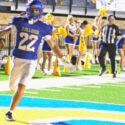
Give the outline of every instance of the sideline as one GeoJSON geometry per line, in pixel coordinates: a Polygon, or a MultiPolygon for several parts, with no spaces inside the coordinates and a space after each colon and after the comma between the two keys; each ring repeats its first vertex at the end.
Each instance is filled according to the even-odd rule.
{"type": "MultiPolygon", "coordinates": [[[[81,76],[65,77],[58,77],[50,78],[32,79],[27,85],[27,89],[38,89],[42,88],[55,87],[59,87],[68,86],[77,85],[75,86],[80,85],[95,84],[100,84],[111,83],[115,84],[121,82],[125,83],[125,74],[119,74],[118,73],[117,78],[112,78],[112,75],[110,74],[104,74],[103,76],[91,75],[93,76],[88,75],[90,76],[81,76]]],[[[0,91],[7,91],[11,89],[9,89],[9,85],[8,81],[1,81],[0,85],[1,87],[0,86],[0,91]]]]}

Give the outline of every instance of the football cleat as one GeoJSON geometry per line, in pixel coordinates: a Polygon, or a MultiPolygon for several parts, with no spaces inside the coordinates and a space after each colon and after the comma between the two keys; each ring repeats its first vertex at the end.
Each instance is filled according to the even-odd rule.
{"type": "Polygon", "coordinates": [[[5,115],[5,119],[8,121],[15,121],[13,117],[11,112],[7,112],[5,115]]]}

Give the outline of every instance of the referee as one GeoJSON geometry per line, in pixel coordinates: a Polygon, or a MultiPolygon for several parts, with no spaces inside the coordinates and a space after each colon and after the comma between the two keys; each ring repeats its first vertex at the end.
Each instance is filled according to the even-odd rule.
{"type": "Polygon", "coordinates": [[[99,61],[101,68],[101,72],[100,70],[99,76],[100,76],[106,71],[105,60],[105,56],[107,52],[108,52],[111,64],[111,68],[113,76],[114,79],[116,76],[116,72],[115,68],[116,68],[115,64],[116,50],[116,44],[117,38],[119,34],[119,29],[117,25],[115,23],[115,17],[113,15],[109,15],[107,19],[108,19],[108,24],[104,25],[101,30],[100,36],[102,45],[100,51],[99,55],[98,59],[99,57],[99,61]]]}

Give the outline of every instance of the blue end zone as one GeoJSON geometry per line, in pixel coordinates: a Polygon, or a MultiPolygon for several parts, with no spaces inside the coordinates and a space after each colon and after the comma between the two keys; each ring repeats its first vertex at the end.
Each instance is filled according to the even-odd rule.
{"type": "MultiPolygon", "coordinates": [[[[114,111],[125,112],[125,105],[108,104],[102,103],[85,102],[73,101],[58,100],[52,99],[47,99],[35,98],[27,97],[23,97],[18,106],[21,107],[39,108],[85,108],[90,109],[101,110],[114,111]]],[[[0,95],[0,106],[4,107],[8,107],[10,106],[11,98],[13,97],[5,95],[0,95]]]]}

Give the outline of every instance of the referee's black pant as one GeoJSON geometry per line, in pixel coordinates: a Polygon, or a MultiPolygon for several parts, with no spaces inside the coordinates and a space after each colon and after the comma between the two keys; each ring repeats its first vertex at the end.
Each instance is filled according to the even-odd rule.
{"type": "Polygon", "coordinates": [[[116,68],[115,64],[116,50],[116,45],[114,44],[107,44],[103,43],[103,44],[100,51],[98,59],[99,59],[100,66],[103,68],[106,68],[105,63],[105,57],[107,52],[108,52],[111,64],[111,67],[112,73],[115,73],[115,68],[116,68]]]}

